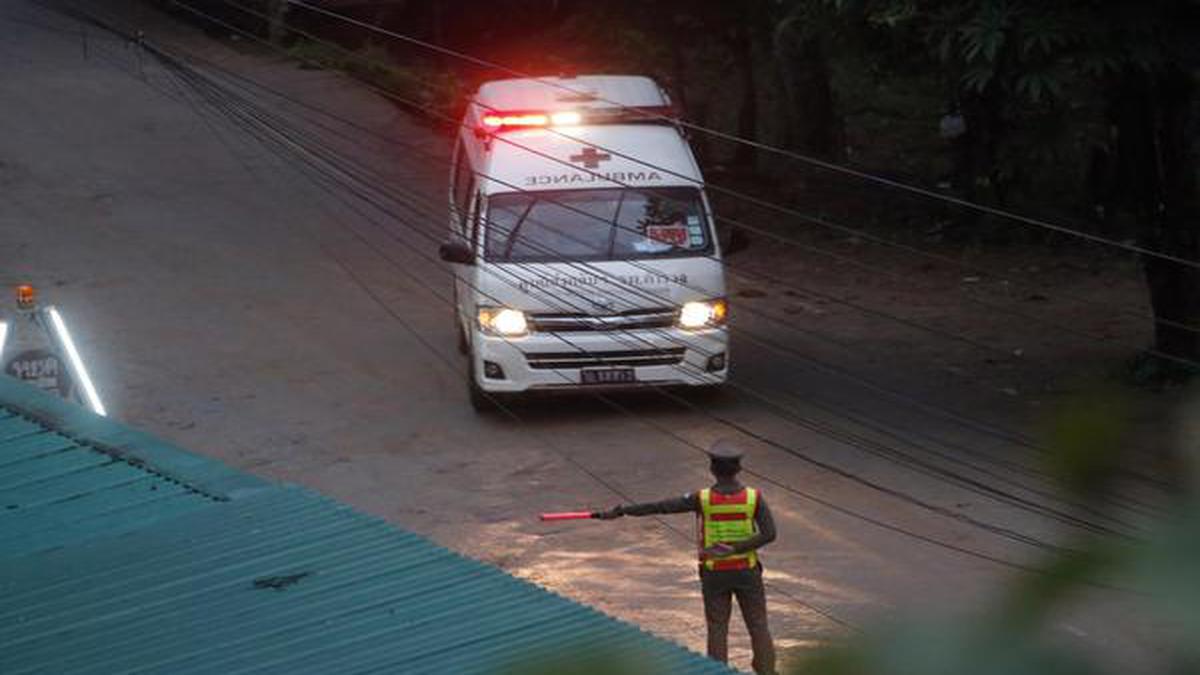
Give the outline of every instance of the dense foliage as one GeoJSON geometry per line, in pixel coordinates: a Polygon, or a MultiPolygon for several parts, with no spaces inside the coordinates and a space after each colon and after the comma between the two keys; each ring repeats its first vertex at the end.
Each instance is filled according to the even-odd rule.
{"type": "MultiPolygon", "coordinates": [[[[586,2],[579,0],[424,1],[325,3],[366,22],[532,73],[631,72],[651,74],[669,87],[688,121],[813,158],[847,164],[976,202],[1020,212],[1185,260],[1200,260],[1198,173],[1200,98],[1195,95],[1200,54],[1200,4],[1195,0],[777,0],[683,0],[586,2]]],[[[291,29],[304,30],[390,62],[391,74],[373,73],[449,117],[474,83],[503,73],[399,40],[392,40],[281,0],[260,0],[250,3],[278,17],[273,30],[260,22],[256,27],[304,51],[313,45],[291,29]]],[[[800,199],[817,214],[870,221],[866,205],[881,203],[877,190],[765,150],[699,133],[693,139],[711,176],[766,188],[768,199],[800,199]]],[[[1200,269],[1153,255],[1142,259],[1156,322],[1155,350],[1181,359],[1200,361],[1200,269]]],[[[948,236],[972,242],[1031,241],[1047,233],[961,208],[949,214],[948,236]]],[[[906,222],[924,230],[948,214],[926,201],[906,222]]],[[[225,0],[204,0],[205,6],[245,25],[257,20],[225,0]]],[[[362,59],[337,58],[340,65],[377,70],[362,59]]],[[[899,227],[899,211],[890,202],[883,211],[899,227]]]]}

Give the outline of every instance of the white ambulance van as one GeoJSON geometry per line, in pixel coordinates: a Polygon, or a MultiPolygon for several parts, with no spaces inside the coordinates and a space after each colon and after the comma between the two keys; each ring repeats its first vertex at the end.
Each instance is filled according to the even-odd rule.
{"type": "Polygon", "coordinates": [[[473,405],[486,408],[499,396],[527,391],[672,385],[707,386],[723,384],[729,368],[725,280],[714,225],[697,163],[680,128],[663,119],[672,112],[669,97],[652,79],[635,76],[580,76],[561,78],[496,80],[483,84],[468,103],[464,121],[457,133],[450,184],[450,238],[440,249],[441,258],[453,264],[459,346],[469,356],[468,381],[473,405]]]}

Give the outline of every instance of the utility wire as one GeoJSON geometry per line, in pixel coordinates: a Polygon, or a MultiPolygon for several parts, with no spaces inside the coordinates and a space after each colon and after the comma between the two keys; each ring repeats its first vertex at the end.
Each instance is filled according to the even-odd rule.
{"type": "Polygon", "coordinates": [[[403,269],[402,266],[401,269],[403,269]]]}
{"type": "MultiPolygon", "coordinates": [[[[769,403],[767,404],[772,404],[772,401],[770,401],[760,394],[753,393],[759,398],[769,403]]],[[[521,277],[514,275],[514,281],[518,283],[522,281],[521,277]]],[[[697,348],[697,346],[693,344],[689,344],[685,345],[693,348],[697,348]]],[[[576,304],[572,309],[581,309],[576,304]]],[[[562,301],[562,298],[558,297],[557,300],[562,301]]],[[[493,223],[492,227],[496,226],[496,223],[493,223]]],[[[647,345],[651,347],[655,347],[655,345],[647,345]]],[[[737,384],[734,384],[734,387],[737,387],[737,384]]],[[[862,447],[862,444],[859,443],[859,446],[862,447]]],[[[1075,521],[1077,525],[1080,522],[1075,521]]],[[[708,356],[712,356],[712,354],[708,354],[708,356]]],[[[380,183],[377,180],[376,183],[380,183]]],[[[1068,518],[1065,515],[1064,518],[1068,518]]],[[[929,465],[924,465],[927,467],[929,465]]],[[[918,472],[920,469],[918,467],[918,472]]],[[[1062,516],[1062,514],[1059,515],[1062,516]]]]}
{"type": "MultiPolygon", "coordinates": [[[[974,268],[945,255],[927,252],[921,249],[889,240],[859,229],[842,225],[714,184],[694,180],[671,170],[607,147],[591,144],[596,148],[655,170],[665,172],[716,192],[723,192],[754,204],[796,217],[811,223],[863,238],[880,244],[899,248],[913,254],[970,269],[974,268]]],[[[1087,332],[986,300],[965,290],[964,296],[975,303],[1093,341],[1113,342],[1159,358],[1200,369],[1200,363],[1150,348],[1134,345],[1111,336],[1098,337],[1087,332]]],[[[714,219],[769,237],[774,240],[822,254],[878,274],[883,274],[911,283],[912,278],[862,263],[847,256],[813,246],[754,225],[715,214],[714,219]]],[[[338,44],[320,38],[295,26],[286,26],[290,31],[322,45],[331,47],[357,60],[393,71],[394,67],[390,64],[366,57],[338,44]]],[[[945,335],[943,331],[878,310],[873,310],[833,296],[823,296],[828,300],[849,306],[859,311],[900,322],[917,329],[945,335]]],[[[424,115],[440,119],[450,124],[465,125],[444,115],[428,110],[424,104],[401,97],[390,90],[380,89],[390,97],[424,115]]],[[[498,140],[535,155],[594,176],[604,176],[594,171],[583,169],[497,134],[498,140]]],[[[267,15],[230,0],[221,0],[224,4],[264,19],[267,15]]],[[[1196,328],[1149,315],[1152,321],[1191,331],[1200,331],[1196,328]]],[[[547,132],[578,142],[582,140],[550,127],[547,132]]],[[[1143,312],[1123,311],[1147,319],[1143,312]]],[[[980,271],[990,276],[999,277],[994,271],[980,271]]],[[[620,181],[605,178],[616,184],[629,187],[620,181]]],[[[373,88],[377,87],[358,78],[353,78],[373,88]]],[[[989,346],[976,344],[979,348],[996,349],[989,346]]],[[[768,275],[754,274],[778,282],[768,275]]],[[[1075,299],[1079,301],[1099,305],[1093,301],[1075,299]]],[[[809,288],[808,293],[821,295],[809,288]]],[[[1030,284],[1022,284],[1030,288],[1038,288],[1030,284]]],[[[240,29],[230,26],[234,30],[245,33],[240,29]]],[[[961,336],[952,339],[967,340],[961,336]]]]}
{"type": "MultiPolygon", "coordinates": [[[[402,266],[397,266],[398,269],[404,270],[405,268],[402,266]]],[[[435,349],[435,353],[441,353],[436,351],[435,349]]]]}
{"type": "MultiPolygon", "coordinates": [[[[900,535],[915,539],[940,548],[1007,567],[1029,571],[1035,568],[962,546],[957,545],[879,520],[794,487],[770,476],[752,471],[747,472],[771,485],[775,486],[794,496],[819,504],[836,512],[900,535]]],[[[624,410],[631,418],[653,427],[700,452],[707,452],[704,448],[694,443],[665,427],[616,403],[609,397],[594,392],[592,396],[619,410],[624,410]]],[[[390,262],[397,270],[407,270],[406,266],[388,256],[376,247],[372,247],[373,251],[390,262]]],[[[450,300],[438,294],[422,280],[417,282],[425,286],[428,291],[449,304],[450,300]]],[[[768,444],[775,443],[759,434],[756,439],[768,444]]],[[[627,501],[634,501],[621,494],[616,494],[627,501]]],[[[421,277],[411,276],[416,282],[421,277]]]]}
{"type": "MultiPolygon", "coordinates": [[[[334,114],[258,82],[246,78],[194,54],[188,54],[188,58],[203,64],[207,67],[220,73],[245,89],[249,87],[267,92],[280,99],[299,107],[321,115],[386,143],[398,143],[394,139],[346,118],[334,114]]],[[[955,419],[963,425],[1018,444],[1028,444],[1026,439],[1008,436],[1002,431],[966,418],[958,417],[956,413],[923,402],[859,377],[847,371],[834,372],[840,377],[855,379],[856,383],[882,394],[897,398],[949,419],[955,419]]],[[[740,309],[797,332],[825,341],[829,345],[846,348],[843,342],[793,322],[789,322],[765,311],[751,306],[745,306],[740,309]]],[[[334,127],[308,119],[310,123],[344,140],[361,143],[357,138],[340,132],[334,127]]],[[[403,145],[404,149],[434,159],[434,155],[414,145],[403,145]]],[[[830,365],[817,361],[811,361],[809,365],[821,369],[830,365]]],[[[774,345],[774,351],[787,349],[781,345],[774,345]]],[[[797,357],[809,358],[798,352],[794,352],[797,357]]],[[[737,268],[727,262],[726,267],[737,268]]],[[[485,174],[481,174],[483,178],[492,179],[485,174]]]]}
{"type": "MultiPolygon", "coordinates": [[[[378,305],[417,339],[448,368],[453,371],[458,370],[439,349],[427,340],[382,298],[378,295],[342,261],[326,251],[326,255],[332,259],[354,283],[378,305]]],[[[635,499],[615,484],[607,480],[546,438],[544,434],[538,434],[539,441],[561,458],[608,491],[626,503],[635,503],[635,499]]],[[[859,630],[857,626],[844,619],[838,617],[828,610],[803,599],[772,582],[767,582],[768,587],[775,593],[843,628],[855,632],[859,630]]],[[[690,545],[695,539],[660,516],[652,516],[659,526],[669,531],[690,545]]],[[[485,393],[494,405],[511,419],[526,428],[531,426],[511,409],[495,398],[485,393]]],[[[429,291],[434,292],[422,281],[417,281],[429,291]]]]}
{"type": "MultiPolygon", "coordinates": [[[[970,518],[962,514],[953,512],[927,503],[878,484],[862,479],[842,470],[839,475],[890,495],[910,502],[916,505],[944,516],[965,522],[1015,540],[1039,546],[1045,546],[1044,542],[992,525],[970,518]]],[[[789,450],[794,455],[795,451],[778,444],[772,444],[781,449],[789,450]]],[[[796,455],[803,459],[810,460],[802,455],[796,455]]],[[[386,211],[385,207],[380,207],[380,211],[386,211]]],[[[568,345],[578,348],[568,341],[568,345]]],[[[772,443],[770,439],[766,439],[767,443],[772,443]]],[[[827,465],[822,468],[830,469],[827,465]]]]}
{"type": "MultiPolygon", "coordinates": [[[[1016,500],[1018,504],[1028,508],[1042,508],[1027,501],[1007,494],[998,493],[988,486],[983,485],[977,482],[966,481],[966,485],[973,487],[975,491],[982,491],[996,498],[1006,501],[1011,504],[1016,500]]],[[[753,390],[732,383],[730,384],[741,391],[745,391],[782,411],[785,416],[795,418],[795,413],[753,390]]],[[[1052,517],[1064,518],[1074,524],[1090,528],[1093,524],[1079,521],[1076,517],[1059,513],[1051,513],[1052,517]]],[[[905,464],[919,472],[930,473],[931,466],[927,463],[914,463],[910,460],[905,464]]],[[[827,428],[823,430],[817,427],[807,420],[799,419],[800,422],[811,428],[827,435],[831,435],[832,431],[827,428]]],[[[696,350],[707,356],[713,355],[703,351],[703,348],[693,343],[686,343],[685,346],[696,350]]],[[[951,481],[957,479],[961,486],[965,482],[956,474],[948,474],[941,472],[942,477],[952,476],[951,481]]],[[[853,443],[861,448],[872,450],[870,446],[864,445],[864,441],[860,439],[853,443]]],[[[513,275],[514,281],[518,284],[525,280],[517,275],[513,275]]],[[[876,444],[874,454],[881,454],[878,448],[887,448],[880,444],[876,444]]],[[[498,227],[497,223],[490,223],[489,227],[498,227]]],[[[579,309],[578,305],[573,304],[573,309],[579,309]]],[[[555,300],[563,302],[561,296],[555,300]]],[[[653,349],[658,345],[649,344],[653,349]]],[[[587,301],[587,297],[583,297],[583,301],[587,301]]],[[[1115,532],[1104,529],[1109,533],[1115,532]]]]}
{"type": "MultiPolygon", "coordinates": [[[[1091,507],[1087,507],[1086,506],[1087,510],[1092,510],[1091,507]]],[[[392,95],[392,97],[395,97],[395,95],[392,95]]],[[[1108,518],[1108,516],[1105,516],[1105,518],[1108,518]]],[[[1144,506],[1144,504],[1141,505],[1144,506]]]]}
{"type": "MultiPolygon", "coordinates": [[[[452,370],[456,370],[439,350],[409,324],[339,259],[325,248],[324,254],[335,262],[351,280],[357,286],[390,315],[397,320],[427,349],[452,370]]],[[[538,434],[539,440],[569,464],[618,497],[626,501],[633,501],[628,494],[587,467],[561,448],[545,439],[542,434],[538,434]]],[[[815,605],[773,583],[767,582],[773,593],[777,594],[841,627],[854,631],[858,630],[856,626],[825,609],[815,605]]],[[[655,517],[660,525],[688,542],[692,543],[692,537],[661,518],[655,517]]],[[[493,399],[493,404],[513,420],[523,425],[528,425],[509,408],[500,401],[493,399]]],[[[203,115],[181,90],[177,95],[177,99],[193,107],[199,115],[203,115]]],[[[204,119],[214,133],[219,132],[204,119]]],[[[237,155],[233,153],[248,171],[250,171],[237,155]]],[[[404,267],[399,267],[403,271],[407,271],[404,267]]]]}
{"type": "MultiPolygon", "coordinates": [[[[821,505],[837,512],[901,535],[907,536],[961,554],[1020,570],[1038,572],[1037,568],[1013,562],[972,549],[947,543],[938,539],[917,533],[868,516],[805,492],[769,476],[752,471],[747,472],[765,482],[778,487],[793,495],[821,505]]],[[[697,445],[662,425],[632,411],[601,394],[593,393],[592,395],[611,407],[623,412],[634,420],[655,428],[702,453],[708,452],[701,446],[697,445]]],[[[385,259],[390,260],[393,266],[403,271],[433,294],[452,306],[452,301],[431,288],[427,282],[407,271],[407,267],[373,247],[372,250],[385,259]]],[[[751,437],[773,447],[785,447],[760,434],[749,432],[751,437]]],[[[1092,585],[1103,588],[1113,588],[1102,584],[1094,583],[1092,585]]],[[[374,220],[368,218],[369,222],[376,224],[374,220]]],[[[487,295],[475,287],[477,292],[487,295]]]]}
{"type": "MultiPolygon", "coordinates": [[[[996,271],[963,262],[957,259],[903,244],[885,238],[881,238],[860,229],[844,226],[793,210],[791,214],[804,220],[829,228],[837,229],[842,232],[873,241],[878,244],[895,247],[914,254],[952,265],[979,275],[995,277],[1002,280],[1012,282],[996,271]]],[[[418,44],[422,47],[428,48],[482,65],[493,67],[518,77],[525,77],[560,90],[568,91],[572,94],[581,94],[581,91],[573,89],[568,86],[542,78],[535,78],[523,73],[486,61],[478,59],[466,54],[458,53],[409,36],[395,35],[393,36],[418,44]]],[[[423,85],[427,84],[411,73],[397,71],[391,65],[365,58],[338,44],[326,41],[303,30],[297,29],[293,26],[288,26],[288,29],[313,41],[337,48],[359,60],[364,60],[388,68],[389,72],[393,72],[423,85]]],[[[699,131],[720,133],[690,124],[681,119],[659,115],[640,108],[632,108],[606,98],[599,97],[594,100],[611,103],[620,108],[627,109],[643,118],[662,121],[672,124],[678,124],[699,131]]],[[[1120,310],[1124,313],[1142,318],[1149,319],[1157,324],[1170,325],[1175,328],[1200,332],[1200,328],[1158,317],[1152,313],[1128,310],[1120,310]]],[[[1077,295],[1072,295],[1060,292],[1057,293],[1071,300],[1112,309],[1095,300],[1077,295]]],[[[225,4],[264,19],[268,18],[262,13],[251,10],[247,7],[228,0],[221,0],[225,4]]],[[[778,235],[752,227],[731,219],[721,219],[734,225],[741,226],[770,237],[778,239],[778,235]]],[[[302,2],[293,2],[293,4],[305,7],[317,12],[329,13],[321,8],[308,6],[302,2]]],[[[1016,281],[1015,284],[1029,288],[1041,288],[1031,283],[1016,281]]],[[[653,167],[647,163],[634,157],[627,158],[644,166],[653,167]]],[[[738,192],[727,192],[736,197],[753,198],[738,192]]],[[[763,202],[768,208],[779,208],[778,204],[763,202]]],[[[376,26],[354,22],[371,29],[376,31],[376,26]]],[[[805,246],[797,241],[784,239],[794,245],[805,246]]],[[[714,190],[725,190],[721,186],[709,185],[714,190]]],[[[830,252],[817,249],[816,250],[828,256],[830,252]]],[[[421,107],[421,103],[409,103],[415,106],[421,107]]],[[[552,130],[562,136],[562,132],[552,130]]],[[[347,17],[338,17],[345,21],[347,17]]],[[[456,120],[449,120],[452,124],[456,120]]],[[[590,95],[594,92],[585,92],[590,95]]]]}
{"type": "MultiPolygon", "coordinates": [[[[377,304],[395,319],[429,351],[452,372],[457,371],[446,355],[415,329],[346,264],[325,248],[325,254],[336,263],[351,280],[377,304]]],[[[560,447],[538,433],[539,440],[568,463],[610,492],[626,502],[636,501],[616,485],[590,469],[560,447]]],[[[784,596],[796,603],[834,623],[851,630],[857,630],[857,627],[826,610],[810,603],[782,588],[768,582],[773,592],[784,596]]],[[[368,248],[385,259],[394,268],[400,270],[438,299],[452,306],[452,300],[439,293],[406,266],[383,254],[374,246],[355,231],[355,235],[368,248]]],[[[484,392],[496,408],[522,426],[528,426],[527,422],[495,396],[484,392]]],[[[657,515],[657,523],[691,544],[693,538],[657,515]]],[[[343,225],[346,230],[353,230],[351,226],[343,225]]]]}
{"type": "MultiPolygon", "coordinates": [[[[842,514],[895,533],[910,537],[941,548],[1008,567],[1030,571],[1031,567],[964,547],[959,546],[900,527],[871,517],[793,487],[770,476],[749,472],[770,484],[783,489],[790,494],[807,499],[842,514]]],[[[422,278],[409,270],[408,266],[388,255],[368,240],[363,240],[373,252],[390,263],[392,267],[404,273],[435,297],[452,307],[452,300],[434,289],[422,278]]],[[[626,411],[631,418],[653,426],[674,438],[701,452],[707,452],[704,448],[655,423],[650,422],[647,418],[617,404],[609,397],[593,392],[592,396],[626,411]]],[[[773,441],[760,435],[757,439],[772,445],[773,441]]],[[[486,297],[487,293],[477,288],[472,288],[486,297]]],[[[371,224],[378,225],[374,219],[365,217],[371,224]]],[[[615,493],[627,501],[634,501],[619,493],[615,493]]],[[[354,209],[361,215],[365,215],[360,210],[354,209]]]]}
{"type": "MultiPolygon", "coordinates": [[[[594,215],[592,214],[585,214],[588,215],[594,215]]],[[[327,112],[326,114],[328,114],[327,112]]],[[[485,178],[487,178],[486,176],[485,178]]],[[[344,121],[344,120],[343,119],[343,121],[344,121]]],[[[352,124],[353,124],[353,123],[352,122],[352,124]]],[[[769,315],[768,314],[768,316],[769,316],[769,315]]]]}
{"type": "Polygon", "coordinates": [[[1195,261],[1059,225],[922,188],[771,145],[688,122],[683,119],[629,107],[586,91],[534,76],[503,65],[380,27],[328,9],[316,6],[302,0],[286,0],[287,3],[355,26],[481,66],[498,70],[519,78],[529,79],[577,95],[587,95],[592,99],[626,108],[646,118],[666,122],[726,140],[783,156],[830,171],[963,207],[976,211],[1135,253],[1170,261],[1200,270],[1200,261],[1195,261]]]}
{"type": "MultiPolygon", "coordinates": [[[[849,301],[813,290],[800,288],[801,290],[833,302],[849,306],[859,311],[884,319],[892,320],[912,328],[928,332],[943,338],[967,343],[979,348],[1009,355],[1008,351],[956,334],[947,332],[921,323],[895,316],[886,312],[870,309],[849,301]]],[[[430,112],[421,104],[357,78],[350,77],[376,92],[409,107],[417,112],[453,123],[455,121],[445,116],[430,112]]],[[[246,31],[182,3],[175,4],[193,13],[258,41],[273,49],[283,52],[280,48],[246,31]]],[[[972,294],[967,294],[968,298],[994,308],[1068,332],[1080,333],[1072,329],[1068,329],[1038,317],[1009,309],[975,298],[972,294]]],[[[289,27],[294,32],[320,43],[334,48],[356,58],[363,59],[344,47],[323,40],[301,30],[289,27]]],[[[1179,357],[1129,345],[1133,348],[1170,360],[1200,367],[1200,365],[1179,357]]],[[[498,137],[498,140],[511,144],[560,164],[566,164],[563,160],[550,156],[514,142],[503,137],[498,137]]],[[[221,0],[226,4],[258,17],[266,18],[266,15],[228,0],[221,0]]],[[[773,277],[759,273],[751,273],[751,275],[779,283],[784,283],[773,277]]],[[[387,68],[388,64],[367,59],[366,61],[387,68]]],[[[782,240],[807,248],[812,248],[783,237],[782,240]]],[[[1095,336],[1081,334],[1090,341],[1096,341],[1095,336]]],[[[1055,365],[1047,363],[1046,367],[1051,370],[1055,369],[1055,365]]],[[[1021,440],[1022,444],[1029,445],[1028,441],[1021,440]]],[[[715,216],[719,220],[725,220],[719,216],[715,216]]],[[[820,251],[826,255],[830,252],[820,251]]],[[[514,189],[521,189],[514,185],[514,189]]]]}

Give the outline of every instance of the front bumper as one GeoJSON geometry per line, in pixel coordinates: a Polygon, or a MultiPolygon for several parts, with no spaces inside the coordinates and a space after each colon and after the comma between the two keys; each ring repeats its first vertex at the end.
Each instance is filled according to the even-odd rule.
{"type": "Polygon", "coordinates": [[[477,386],[488,392],[520,392],[533,390],[622,388],[655,385],[676,385],[701,386],[722,384],[728,377],[728,334],[725,328],[696,331],[686,331],[676,328],[622,331],[618,333],[536,333],[520,338],[501,338],[474,333],[471,354],[477,386]],[[615,384],[583,384],[583,370],[632,369],[634,381],[615,384]]]}

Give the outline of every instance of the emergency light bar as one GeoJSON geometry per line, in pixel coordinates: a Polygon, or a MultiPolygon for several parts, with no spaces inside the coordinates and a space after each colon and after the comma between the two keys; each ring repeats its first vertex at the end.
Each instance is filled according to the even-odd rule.
{"type": "Polygon", "coordinates": [[[484,116],[483,123],[485,127],[498,130],[504,128],[527,127],[564,126],[579,124],[582,118],[578,112],[572,111],[561,111],[552,113],[539,113],[535,112],[492,114],[484,116]]]}
{"type": "Polygon", "coordinates": [[[490,131],[494,132],[508,130],[549,127],[574,126],[586,123],[591,124],[599,124],[653,122],[661,123],[663,116],[674,120],[674,111],[668,106],[648,107],[600,108],[588,109],[584,111],[491,111],[482,117],[482,131],[490,131]]]}

